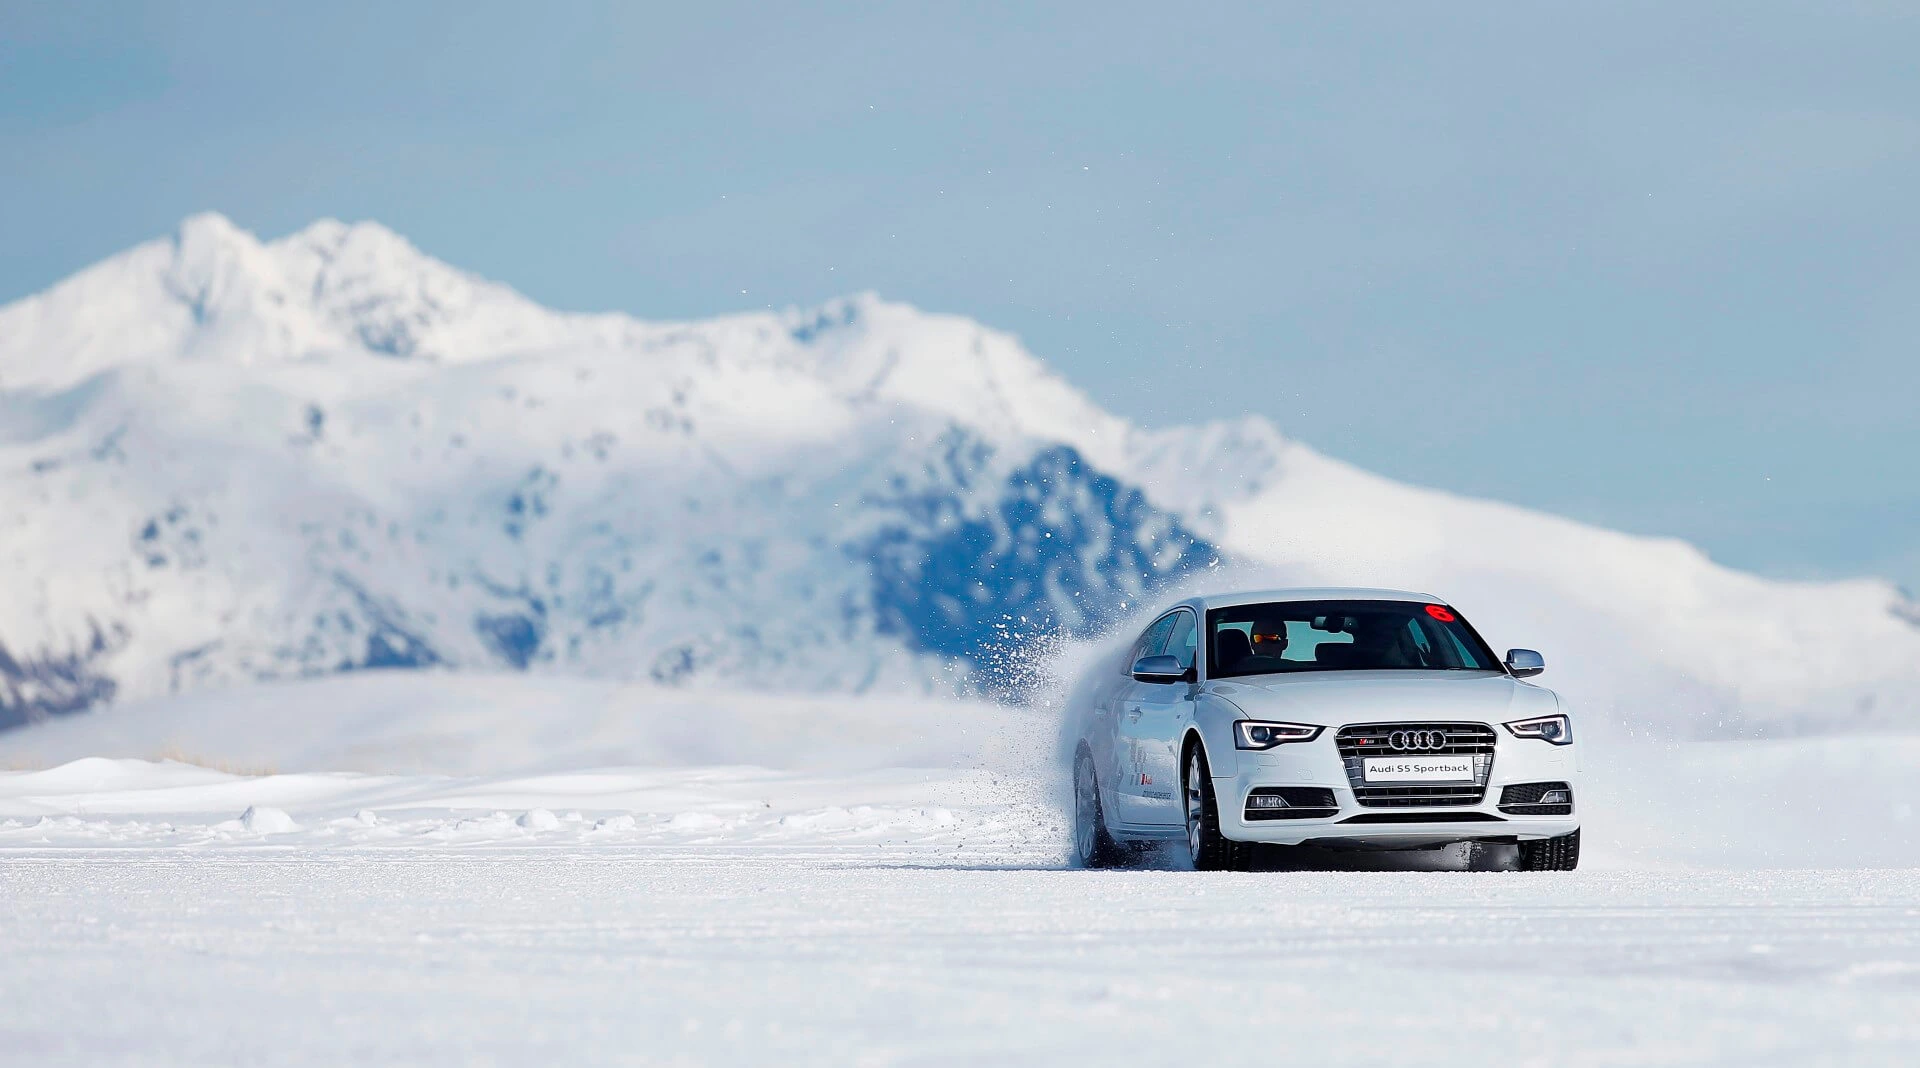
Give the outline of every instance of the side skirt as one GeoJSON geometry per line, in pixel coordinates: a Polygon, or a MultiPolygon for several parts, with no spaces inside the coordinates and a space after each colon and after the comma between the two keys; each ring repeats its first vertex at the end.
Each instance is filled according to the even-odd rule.
{"type": "Polygon", "coordinates": [[[1110,834],[1117,838],[1152,841],[1171,840],[1185,840],[1186,830],[1185,825],[1150,825],[1109,823],[1108,829],[1110,834]]]}

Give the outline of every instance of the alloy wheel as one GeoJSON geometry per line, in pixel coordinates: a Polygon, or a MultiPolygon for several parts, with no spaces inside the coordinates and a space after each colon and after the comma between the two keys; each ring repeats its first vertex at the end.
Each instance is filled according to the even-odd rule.
{"type": "Polygon", "coordinates": [[[1074,843],[1077,858],[1083,863],[1089,862],[1094,856],[1098,806],[1096,790],[1090,761],[1083,758],[1076,762],[1075,785],[1075,820],[1074,843]]]}
{"type": "Polygon", "coordinates": [[[1186,826],[1190,857],[1197,863],[1201,856],[1205,814],[1202,790],[1205,778],[1205,772],[1200,753],[1197,747],[1190,755],[1186,778],[1185,796],[1186,800],[1186,826]]]}

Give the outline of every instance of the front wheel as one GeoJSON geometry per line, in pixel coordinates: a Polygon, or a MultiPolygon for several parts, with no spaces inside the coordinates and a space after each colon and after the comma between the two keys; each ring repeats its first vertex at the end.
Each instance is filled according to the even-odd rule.
{"type": "Polygon", "coordinates": [[[1220,832],[1217,805],[1205,755],[1197,743],[1189,755],[1185,784],[1187,837],[1189,857],[1195,870],[1247,870],[1251,868],[1254,844],[1226,839],[1220,832]]]}
{"type": "Polygon", "coordinates": [[[1518,868],[1524,871],[1571,871],[1577,868],[1580,849],[1580,832],[1577,828],[1573,833],[1553,838],[1519,842],[1518,868]]]}
{"type": "Polygon", "coordinates": [[[1090,868],[1111,867],[1122,861],[1122,850],[1107,831],[1092,756],[1084,751],[1076,758],[1074,783],[1075,815],[1073,846],[1075,863],[1081,867],[1090,868]]]}

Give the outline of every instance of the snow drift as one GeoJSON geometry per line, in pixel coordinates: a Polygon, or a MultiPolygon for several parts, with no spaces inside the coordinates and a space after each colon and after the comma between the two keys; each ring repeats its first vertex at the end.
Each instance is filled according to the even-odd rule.
{"type": "MultiPolygon", "coordinates": [[[[0,769],[0,802],[0,847],[188,846],[435,847],[450,844],[629,846],[713,853],[820,851],[894,860],[965,855],[970,863],[1063,865],[1066,854],[1064,785],[1053,757],[1057,725],[1046,711],[976,702],[702,692],[591,680],[386,671],[142,701],[0,734],[0,769]]],[[[1920,831],[1909,786],[1920,737],[1679,742],[1629,734],[1617,725],[1580,721],[1585,866],[1731,868],[1911,867],[1920,860],[1920,831]]]]}

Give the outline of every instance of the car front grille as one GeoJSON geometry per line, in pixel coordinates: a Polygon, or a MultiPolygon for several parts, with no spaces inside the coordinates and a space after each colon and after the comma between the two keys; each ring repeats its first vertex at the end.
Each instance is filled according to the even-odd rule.
{"type": "Polygon", "coordinates": [[[1336,742],[1358,803],[1365,807],[1388,808],[1470,806],[1479,804],[1484,797],[1496,744],[1496,734],[1487,724],[1456,723],[1392,722],[1345,726],[1336,734],[1336,742]],[[1473,783],[1434,783],[1368,784],[1363,773],[1365,757],[1422,757],[1468,755],[1473,759],[1473,783]],[[1396,748],[1392,743],[1396,732],[1439,732],[1445,743],[1436,748],[1396,748]]]}
{"type": "Polygon", "coordinates": [[[1342,819],[1341,824],[1389,824],[1485,822],[1504,822],[1502,817],[1479,811],[1464,812],[1388,812],[1366,813],[1342,819]]]}

